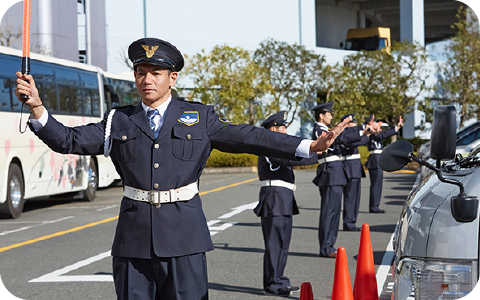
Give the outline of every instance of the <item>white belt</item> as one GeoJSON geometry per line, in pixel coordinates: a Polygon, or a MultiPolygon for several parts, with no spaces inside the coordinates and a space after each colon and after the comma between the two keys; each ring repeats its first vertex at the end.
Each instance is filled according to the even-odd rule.
{"type": "Polygon", "coordinates": [[[320,163],[318,164],[322,164],[327,162],[338,161],[343,161],[342,156],[338,156],[334,155],[336,156],[330,156],[322,158],[320,158],[318,162],[320,163]]]}
{"type": "Polygon", "coordinates": [[[371,155],[372,154],[381,154],[383,150],[379,149],[377,150],[373,150],[369,151],[371,155]]]}
{"type": "Polygon", "coordinates": [[[261,180],[262,186],[275,186],[284,187],[289,189],[293,191],[295,191],[296,187],[296,185],[291,183],[286,182],[282,180],[263,180],[262,182],[261,180]]]}
{"type": "Polygon", "coordinates": [[[342,157],[342,160],[346,161],[345,160],[361,159],[361,156],[358,152],[357,154],[347,155],[342,157]]]}
{"type": "Polygon", "coordinates": [[[127,186],[125,186],[124,192],[124,196],[131,199],[139,201],[147,202],[154,205],[158,208],[161,204],[177,202],[178,201],[187,201],[193,198],[198,192],[198,188],[196,182],[190,184],[176,189],[172,189],[165,191],[147,191],[127,186]]]}

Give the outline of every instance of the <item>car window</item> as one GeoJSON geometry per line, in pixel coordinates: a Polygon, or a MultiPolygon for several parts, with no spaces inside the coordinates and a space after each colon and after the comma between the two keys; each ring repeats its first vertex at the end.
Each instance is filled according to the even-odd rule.
{"type": "Polygon", "coordinates": [[[458,146],[462,146],[467,145],[473,142],[475,139],[477,132],[472,132],[463,138],[457,141],[456,145],[458,146]]]}

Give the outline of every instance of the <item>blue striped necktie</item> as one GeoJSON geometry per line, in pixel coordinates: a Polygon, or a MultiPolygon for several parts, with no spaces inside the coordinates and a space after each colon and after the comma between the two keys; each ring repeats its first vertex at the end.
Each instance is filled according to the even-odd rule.
{"type": "MultiPolygon", "coordinates": [[[[159,112],[155,109],[150,109],[152,110],[148,110],[147,115],[148,121],[149,119],[150,126],[153,132],[154,132],[155,138],[159,137],[158,136],[159,130],[155,130],[156,126],[155,122],[154,121],[155,116],[159,116],[159,112]]],[[[159,126],[158,129],[160,128],[159,126]]]]}

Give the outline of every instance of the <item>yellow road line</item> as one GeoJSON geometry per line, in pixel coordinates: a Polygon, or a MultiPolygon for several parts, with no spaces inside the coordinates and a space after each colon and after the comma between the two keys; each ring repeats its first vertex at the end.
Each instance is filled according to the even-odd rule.
{"type": "Polygon", "coordinates": [[[199,193],[199,195],[204,195],[212,192],[216,192],[224,189],[236,186],[246,183],[248,183],[254,181],[258,179],[258,177],[253,179],[252,179],[241,182],[240,182],[226,186],[215,189],[212,190],[199,193]]]}
{"type": "MultiPolygon", "coordinates": [[[[0,253],[8,250],[20,247],[26,245],[49,239],[55,237],[82,230],[83,229],[95,226],[113,221],[119,218],[116,216],[114,217],[108,218],[100,221],[91,223],[81,226],[73,228],[68,230],[62,231],[30,240],[15,244],[1,248],[0,249],[0,253]]],[[[204,195],[210,193],[215,192],[231,187],[237,186],[246,183],[254,181],[259,177],[252,179],[222,187],[208,191],[203,192],[198,195],[204,195]]]]}
{"type": "Polygon", "coordinates": [[[118,219],[118,215],[114,217],[108,218],[100,221],[73,228],[68,230],[63,231],[44,236],[34,239],[19,243],[11,245],[6,247],[0,248],[0,253],[8,250],[20,247],[26,245],[36,243],[36,242],[46,240],[55,237],[67,234],[68,233],[79,231],[83,229],[91,227],[118,219]]]}

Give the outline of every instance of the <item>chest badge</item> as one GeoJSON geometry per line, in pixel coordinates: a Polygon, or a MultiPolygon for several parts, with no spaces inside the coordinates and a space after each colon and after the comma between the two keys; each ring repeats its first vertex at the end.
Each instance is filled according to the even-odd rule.
{"type": "Polygon", "coordinates": [[[178,120],[179,122],[189,126],[193,125],[199,122],[199,116],[197,111],[185,111],[178,120]]]}

